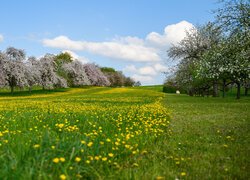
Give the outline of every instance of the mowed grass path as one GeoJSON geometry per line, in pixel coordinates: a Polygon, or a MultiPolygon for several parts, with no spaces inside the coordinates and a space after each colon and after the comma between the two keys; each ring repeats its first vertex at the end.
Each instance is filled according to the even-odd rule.
{"type": "Polygon", "coordinates": [[[189,97],[185,95],[165,94],[161,92],[161,86],[155,87],[123,88],[100,88],[70,89],[44,92],[35,90],[32,95],[25,93],[18,93],[13,96],[5,93],[0,94],[0,179],[130,179],[249,179],[248,171],[250,163],[249,158],[249,150],[250,101],[249,97],[236,100],[230,97],[225,99],[215,98],[189,97]]]}
{"type": "MultiPolygon", "coordinates": [[[[185,171],[187,179],[249,179],[250,175],[249,171],[250,167],[250,97],[243,97],[239,100],[236,100],[235,97],[222,98],[202,97],[191,97],[184,95],[167,94],[165,101],[166,106],[172,110],[172,115],[171,126],[173,133],[168,142],[164,145],[166,149],[165,156],[175,162],[175,166],[170,166],[166,172],[166,177],[175,177],[178,171],[185,171]]],[[[169,160],[165,160],[164,166],[168,166],[169,160]]]]}

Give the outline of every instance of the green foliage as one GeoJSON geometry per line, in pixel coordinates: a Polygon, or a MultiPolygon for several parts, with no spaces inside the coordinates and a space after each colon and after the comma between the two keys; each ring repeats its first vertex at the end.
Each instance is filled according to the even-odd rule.
{"type": "Polygon", "coordinates": [[[100,68],[103,73],[114,73],[117,71],[113,68],[109,67],[102,67],[100,68]]]}
{"type": "Polygon", "coordinates": [[[73,61],[73,57],[67,52],[62,53],[64,52],[61,53],[55,56],[55,61],[58,67],[59,66],[60,66],[65,63],[69,63],[73,61]]]}

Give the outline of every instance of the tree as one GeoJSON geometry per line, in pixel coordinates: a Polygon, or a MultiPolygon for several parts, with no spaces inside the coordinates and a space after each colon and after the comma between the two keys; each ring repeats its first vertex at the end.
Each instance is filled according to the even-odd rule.
{"type": "Polygon", "coordinates": [[[68,63],[63,65],[63,69],[67,74],[68,80],[70,84],[71,85],[76,86],[89,85],[91,84],[87,74],[86,75],[85,69],[83,65],[80,61],[74,61],[70,63],[68,63]]]}
{"type": "Polygon", "coordinates": [[[56,72],[54,57],[54,55],[48,54],[47,53],[44,57],[40,58],[39,63],[39,67],[38,67],[40,72],[41,78],[41,84],[44,90],[46,88],[62,87],[67,87],[67,81],[63,78],[59,76],[56,72]]]}
{"type": "Polygon", "coordinates": [[[0,87],[4,87],[6,84],[6,77],[4,71],[4,66],[5,56],[1,51],[0,54],[0,87]]]}
{"type": "Polygon", "coordinates": [[[34,57],[29,57],[27,63],[26,62],[27,71],[25,73],[28,83],[30,93],[32,89],[32,86],[37,85],[43,84],[42,83],[41,76],[41,72],[39,68],[40,62],[34,57]]]}
{"type": "MultiPolygon", "coordinates": [[[[199,94],[203,94],[201,91],[207,90],[210,86],[207,81],[207,79],[201,79],[199,76],[198,78],[196,70],[199,68],[199,63],[203,55],[207,50],[212,48],[216,44],[220,41],[221,37],[221,29],[216,26],[210,22],[202,26],[197,27],[192,29],[186,33],[186,37],[177,44],[172,46],[168,51],[168,56],[174,59],[180,59],[180,62],[177,67],[176,78],[178,85],[186,90],[190,94],[188,95],[193,95],[194,93],[199,92],[199,94]]],[[[218,97],[218,79],[213,79],[213,86],[214,91],[213,95],[218,97]]]]}
{"type": "Polygon", "coordinates": [[[216,21],[217,25],[221,27],[225,32],[227,36],[227,41],[224,49],[223,50],[223,54],[227,59],[227,65],[231,65],[231,67],[227,67],[227,69],[230,69],[230,74],[232,79],[237,85],[237,99],[241,98],[240,97],[241,84],[248,81],[250,77],[249,76],[249,66],[250,58],[249,54],[250,42],[250,5],[248,0],[235,0],[231,1],[227,0],[224,0],[222,8],[220,8],[215,11],[216,15],[216,21]]]}
{"type": "Polygon", "coordinates": [[[14,91],[14,87],[17,86],[21,88],[22,88],[28,85],[26,74],[27,69],[24,63],[25,58],[25,54],[24,50],[13,48],[15,47],[10,47],[6,49],[6,51],[0,56],[2,56],[3,70],[2,70],[5,75],[5,80],[7,83],[7,84],[11,89],[11,93],[15,92],[14,91]]]}
{"type": "Polygon", "coordinates": [[[107,78],[103,73],[98,66],[94,64],[88,63],[83,65],[86,73],[90,81],[90,84],[96,86],[109,86],[110,84],[109,80],[107,78]]]}

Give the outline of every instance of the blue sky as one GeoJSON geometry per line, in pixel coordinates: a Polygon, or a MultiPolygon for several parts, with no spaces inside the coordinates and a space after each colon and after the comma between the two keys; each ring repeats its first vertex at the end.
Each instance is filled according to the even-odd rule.
{"type": "Polygon", "coordinates": [[[94,62],[101,66],[106,66],[113,67],[118,70],[122,70],[125,74],[139,80],[144,84],[159,84],[163,83],[164,79],[163,71],[169,71],[173,62],[168,59],[166,52],[170,45],[176,43],[182,39],[185,34],[185,30],[190,28],[194,25],[201,24],[214,19],[211,10],[218,8],[217,0],[110,0],[42,0],[27,0],[23,1],[17,0],[2,0],[0,6],[1,7],[0,14],[1,19],[0,28],[0,50],[4,50],[10,46],[23,49],[26,51],[27,56],[34,56],[39,57],[47,53],[52,53],[57,54],[63,51],[67,51],[83,62],[94,62]]]}

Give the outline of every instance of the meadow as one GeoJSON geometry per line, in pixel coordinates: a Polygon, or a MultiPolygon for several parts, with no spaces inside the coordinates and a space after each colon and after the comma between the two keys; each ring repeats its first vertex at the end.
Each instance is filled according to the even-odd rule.
{"type": "Polygon", "coordinates": [[[185,95],[165,94],[161,92],[161,86],[155,87],[121,88],[92,87],[88,88],[74,88],[46,91],[36,90],[31,94],[24,92],[18,92],[12,95],[6,92],[0,92],[0,179],[130,179],[247,179],[249,175],[249,136],[250,98],[246,97],[239,100],[233,98],[189,97],[185,95]]]}

